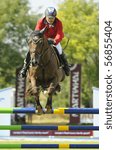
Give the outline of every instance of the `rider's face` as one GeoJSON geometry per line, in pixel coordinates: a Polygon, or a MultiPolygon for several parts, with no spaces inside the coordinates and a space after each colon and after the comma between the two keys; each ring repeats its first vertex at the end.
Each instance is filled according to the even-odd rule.
{"type": "Polygon", "coordinates": [[[54,23],[55,17],[51,16],[47,16],[46,19],[48,23],[52,25],[54,23]]]}

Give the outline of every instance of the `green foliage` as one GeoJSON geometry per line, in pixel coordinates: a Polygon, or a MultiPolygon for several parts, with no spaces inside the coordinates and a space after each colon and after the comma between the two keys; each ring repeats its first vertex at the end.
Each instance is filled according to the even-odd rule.
{"type": "Polygon", "coordinates": [[[22,63],[20,62],[24,60],[22,58],[18,51],[14,50],[10,45],[6,44],[0,44],[0,45],[2,48],[0,51],[0,88],[8,87],[9,86],[14,85],[16,76],[15,77],[16,67],[20,66],[18,65],[22,63]]]}
{"type": "Polygon", "coordinates": [[[33,29],[34,29],[34,26],[37,19],[37,16],[31,15],[29,13],[28,1],[26,0],[10,0],[5,0],[1,2],[0,9],[0,16],[1,20],[0,25],[0,40],[4,41],[2,42],[12,43],[12,47],[14,47],[18,49],[18,50],[22,50],[26,44],[26,39],[29,33],[28,28],[29,27],[33,29]]]}
{"type": "MultiPolygon", "coordinates": [[[[60,5],[58,14],[61,19],[63,23],[65,35],[70,37],[70,41],[68,46],[66,50],[65,51],[68,57],[70,63],[76,64],[81,63],[82,65],[82,97],[83,103],[86,107],[90,106],[89,102],[92,98],[92,87],[94,86],[98,87],[99,85],[99,51],[98,40],[99,34],[98,36],[99,31],[98,26],[99,28],[98,15],[98,4],[97,4],[92,0],[87,0],[89,1],[83,0],[65,0],[63,4],[60,5]]],[[[65,46],[66,41],[66,37],[61,44],[65,46]]]]}
{"type": "Polygon", "coordinates": [[[70,90],[70,86],[69,88],[70,82],[69,84],[70,81],[70,77],[69,77],[65,78],[65,79],[61,84],[61,92],[57,94],[57,95],[53,97],[53,107],[57,107],[55,108],[62,107],[69,107],[70,105],[70,92],[69,94],[70,90]]]}
{"type": "Polygon", "coordinates": [[[15,84],[15,76],[16,68],[22,65],[23,61],[23,58],[22,58],[25,52],[23,52],[28,50],[26,39],[30,33],[30,32],[28,28],[30,28],[34,30],[34,27],[38,17],[38,15],[30,14],[29,13],[30,8],[28,6],[28,0],[2,0],[0,4],[0,88],[11,86],[14,86],[15,84]]]}

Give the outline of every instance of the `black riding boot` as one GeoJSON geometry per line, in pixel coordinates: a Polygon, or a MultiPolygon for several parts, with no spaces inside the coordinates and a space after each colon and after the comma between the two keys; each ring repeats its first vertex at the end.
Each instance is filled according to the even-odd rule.
{"type": "Polygon", "coordinates": [[[29,67],[30,59],[30,55],[29,51],[26,55],[24,62],[24,64],[20,72],[20,76],[25,77],[26,77],[26,73],[29,67]]]}
{"type": "Polygon", "coordinates": [[[63,64],[64,65],[63,69],[64,69],[66,75],[69,76],[70,74],[70,69],[68,63],[68,62],[64,53],[63,52],[60,56],[63,64]]]}

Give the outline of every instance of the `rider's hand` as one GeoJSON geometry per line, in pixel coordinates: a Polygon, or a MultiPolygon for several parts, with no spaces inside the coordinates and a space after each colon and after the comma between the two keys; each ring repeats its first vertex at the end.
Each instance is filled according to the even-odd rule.
{"type": "Polygon", "coordinates": [[[48,43],[51,44],[55,44],[54,39],[50,38],[48,38],[48,43]]]}

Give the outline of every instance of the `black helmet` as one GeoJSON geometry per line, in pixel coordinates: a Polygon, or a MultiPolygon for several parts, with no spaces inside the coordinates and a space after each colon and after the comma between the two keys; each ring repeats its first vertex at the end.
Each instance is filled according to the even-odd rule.
{"type": "Polygon", "coordinates": [[[48,7],[45,11],[45,16],[48,17],[46,16],[51,16],[56,17],[57,13],[56,9],[53,7],[48,7]]]}

